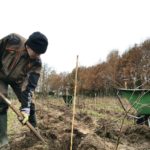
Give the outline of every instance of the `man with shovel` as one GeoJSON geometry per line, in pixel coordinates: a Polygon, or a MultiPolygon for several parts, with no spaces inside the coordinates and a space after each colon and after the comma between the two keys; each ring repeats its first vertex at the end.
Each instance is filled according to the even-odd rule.
{"type": "MultiPolygon", "coordinates": [[[[27,40],[23,37],[19,35],[14,33],[9,35],[5,37],[0,40],[0,91],[3,95],[7,96],[8,89],[8,85],[10,85],[18,98],[21,104],[20,110],[24,117],[22,121],[23,125],[24,124],[28,121],[35,127],[36,127],[35,106],[33,102],[32,101],[32,94],[36,87],[39,78],[42,65],[41,62],[40,55],[45,53],[48,45],[48,40],[46,36],[40,32],[35,32],[31,34],[27,40]]],[[[1,96],[0,99],[0,148],[6,146],[4,145],[8,145],[7,128],[7,116],[8,104],[6,104],[3,100],[1,96]]]]}

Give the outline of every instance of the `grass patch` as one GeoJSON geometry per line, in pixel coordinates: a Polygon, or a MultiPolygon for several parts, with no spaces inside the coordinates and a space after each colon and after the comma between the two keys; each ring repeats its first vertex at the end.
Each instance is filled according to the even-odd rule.
{"type": "MultiPolygon", "coordinates": [[[[13,112],[14,111],[10,109],[12,108],[9,108],[8,113],[8,123],[7,121],[8,127],[8,134],[14,134],[22,132],[21,131],[22,126],[17,117],[17,115],[13,112]]],[[[17,101],[13,101],[12,104],[19,112],[19,109],[20,105],[18,104],[21,104],[17,101]]]]}

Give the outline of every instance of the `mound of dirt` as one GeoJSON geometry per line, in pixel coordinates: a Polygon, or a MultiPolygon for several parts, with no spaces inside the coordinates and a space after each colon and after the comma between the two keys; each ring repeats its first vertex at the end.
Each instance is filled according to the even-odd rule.
{"type": "Polygon", "coordinates": [[[127,140],[129,140],[127,141],[133,143],[137,143],[141,144],[146,141],[149,142],[150,142],[150,128],[148,126],[140,125],[139,126],[135,126],[126,128],[126,131],[125,129],[124,135],[125,135],[127,140]]]}
{"type": "Polygon", "coordinates": [[[117,140],[119,133],[119,129],[116,124],[117,123],[111,120],[101,119],[100,118],[97,122],[98,125],[95,130],[95,133],[99,136],[103,138],[109,138],[111,140],[117,140]]]}
{"type": "Polygon", "coordinates": [[[109,150],[114,147],[112,146],[114,145],[112,145],[105,141],[104,143],[104,140],[95,134],[89,134],[83,139],[82,140],[79,145],[77,150],[109,150]]]}
{"type": "Polygon", "coordinates": [[[87,125],[92,127],[93,125],[94,127],[94,122],[92,117],[89,116],[85,113],[80,113],[82,112],[78,113],[77,113],[75,117],[75,118],[77,121],[82,122],[87,125]]]}

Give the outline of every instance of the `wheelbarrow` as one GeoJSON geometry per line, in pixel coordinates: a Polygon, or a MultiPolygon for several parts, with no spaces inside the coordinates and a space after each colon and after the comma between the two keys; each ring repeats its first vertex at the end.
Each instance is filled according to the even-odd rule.
{"type": "Polygon", "coordinates": [[[121,89],[117,89],[117,96],[120,103],[125,112],[128,113],[128,109],[127,111],[123,104],[121,98],[122,96],[122,98],[126,98],[131,105],[131,109],[132,107],[137,111],[137,115],[136,116],[128,114],[129,116],[134,118],[135,119],[137,124],[145,124],[149,126],[150,128],[150,89],[127,89],[119,88],[121,89]]]}

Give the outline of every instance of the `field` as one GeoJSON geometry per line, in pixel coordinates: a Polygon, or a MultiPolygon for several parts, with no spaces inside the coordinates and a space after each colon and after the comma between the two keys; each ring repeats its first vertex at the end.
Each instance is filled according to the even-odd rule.
{"type": "MultiPolygon", "coordinates": [[[[130,150],[150,150],[150,128],[146,126],[142,125],[135,125],[133,118],[127,117],[126,116],[117,99],[118,98],[95,98],[91,99],[87,98],[77,98],[76,103],[76,109],[74,125],[73,150],[130,150]]],[[[38,124],[38,128],[40,133],[47,143],[48,144],[44,144],[40,141],[31,133],[27,127],[23,127],[18,121],[14,113],[9,109],[9,121],[8,132],[9,136],[10,144],[12,150],[70,150],[71,123],[72,125],[72,106],[70,107],[66,106],[62,98],[48,98],[46,99],[42,99],[36,100],[38,124]]],[[[129,108],[130,106],[124,98],[123,102],[125,107],[129,108]]],[[[18,102],[13,101],[14,106],[18,106],[18,102]]],[[[131,110],[130,114],[136,114],[135,110],[131,110]]]]}

